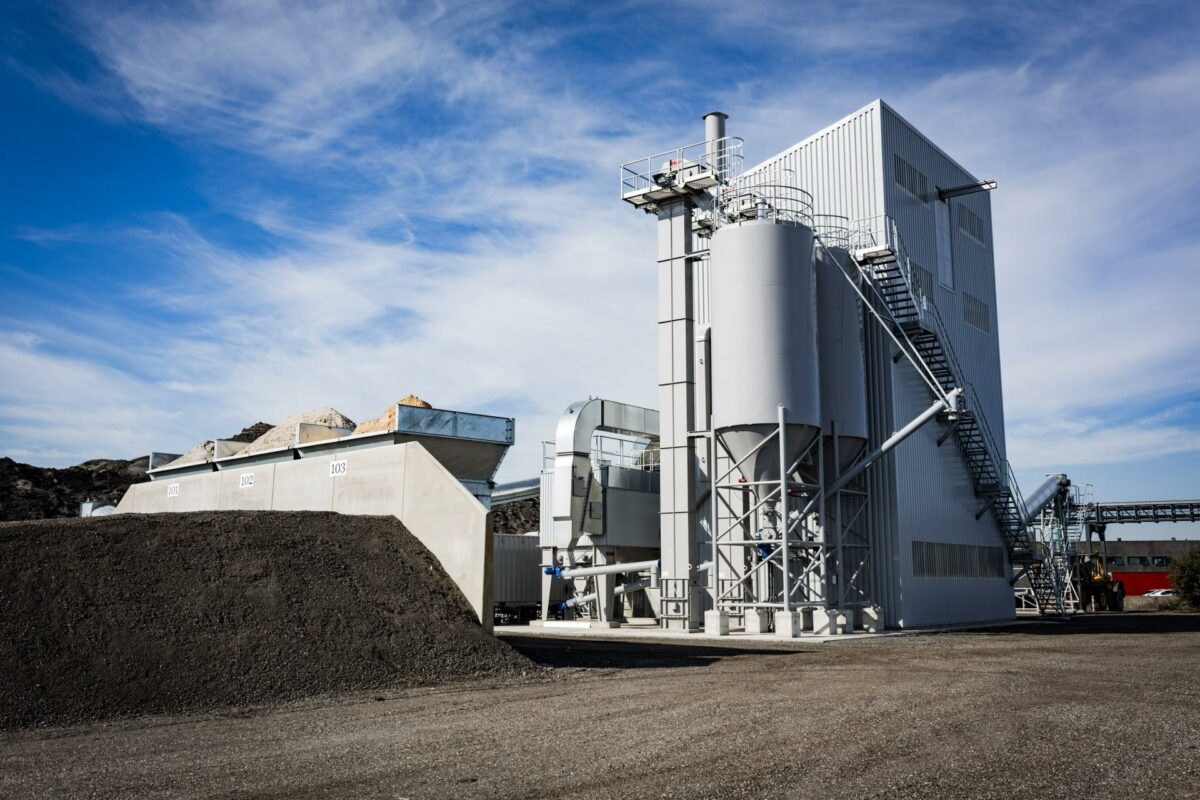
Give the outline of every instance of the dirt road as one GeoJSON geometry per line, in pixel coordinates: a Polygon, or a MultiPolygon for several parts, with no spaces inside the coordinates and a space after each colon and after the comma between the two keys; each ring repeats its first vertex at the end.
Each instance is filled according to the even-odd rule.
{"type": "Polygon", "coordinates": [[[258,798],[776,797],[1067,798],[1200,797],[1200,615],[1140,615],[1083,618],[1067,625],[1048,623],[985,632],[909,636],[787,649],[664,643],[635,645],[611,641],[508,640],[533,659],[556,669],[556,679],[340,698],[231,715],[153,718],[84,727],[8,733],[0,736],[0,797],[159,797],[258,798]]]}

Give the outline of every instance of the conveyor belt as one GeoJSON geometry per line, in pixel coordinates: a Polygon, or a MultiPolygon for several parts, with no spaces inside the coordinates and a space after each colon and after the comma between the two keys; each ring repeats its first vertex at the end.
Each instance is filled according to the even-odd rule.
{"type": "Polygon", "coordinates": [[[1181,501],[1133,501],[1096,503],[1094,516],[1095,522],[1099,524],[1139,523],[1148,522],[1200,522],[1200,500],[1185,500],[1181,501]]]}

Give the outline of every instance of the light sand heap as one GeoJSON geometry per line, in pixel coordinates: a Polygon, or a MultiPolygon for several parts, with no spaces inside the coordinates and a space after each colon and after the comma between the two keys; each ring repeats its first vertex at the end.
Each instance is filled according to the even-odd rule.
{"type": "Polygon", "coordinates": [[[206,440],[196,445],[187,451],[178,458],[168,463],[166,466],[177,466],[192,463],[211,461],[214,454],[214,443],[210,440],[206,440]]]}
{"type": "MultiPolygon", "coordinates": [[[[297,426],[301,422],[347,429],[355,429],[355,423],[332,407],[326,407],[294,415],[287,418],[248,445],[236,454],[241,455],[268,450],[294,446],[297,426]]],[[[338,434],[331,431],[330,438],[335,438],[338,434]]]]}
{"type": "MultiPolygon", "coordinates": [[[[210,462],[214,457],[214,442],[206,439],[190,449],[178,458],[170,462],[165,466],[178,466],[193,463],[210,462]]],[[[243,428],[239,433],[226,437],[227,441],[251,443],[272,427],[271,424],[260,422],[243,428]]]]}
{"type": "MultiPolygon", "coordinates": [[[[361,434],[382,432],[394,430],[396,423],[396,407],[393,403],[379,417],[360,423],[354,430],[355,435],[361,434]]],[[[430,404],[415,395],[411,394],[397,402],[400,405],[430,409],[434,407],[430,404]]]]}

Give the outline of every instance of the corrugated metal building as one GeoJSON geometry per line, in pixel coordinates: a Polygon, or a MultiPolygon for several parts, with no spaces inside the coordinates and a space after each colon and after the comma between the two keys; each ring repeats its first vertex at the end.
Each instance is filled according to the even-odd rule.
{"type": "MultiPolygon", "coordinates": [[[[858,221],[891,217],[915,266],[914,279],[937,306],[966,377],[976,393],[1000,455],[1004,459],[1004,427],[990,202],[986,191],[941,201],[937,190],[976,183],[977,179],[879,99],[750,170],[786,169],[794,172],[797,184],[813,195],[816,213],[840,215],[858,221]]],[[[976,519],[980,506],[964,461],[952,441],[938,447],[939,426],[927,426],[868,472],[869,518],[874,588],[889,625],[905,627],[1010,618],[1015,614],[1006,551],[998,528],[990,513],[976,519]]],[[[866,325],[869,408],[872,442],[877,443],[929,406],[931,394],[907,362],[893,363],[894,348],[876,324],[866,325]]]]}

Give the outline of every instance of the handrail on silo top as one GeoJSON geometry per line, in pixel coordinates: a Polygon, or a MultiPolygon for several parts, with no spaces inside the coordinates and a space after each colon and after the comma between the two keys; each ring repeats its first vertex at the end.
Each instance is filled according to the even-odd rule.
{"type": "Polygon", "coordinates": [[[850,246],[850,218],[841,215],[827,214],[813,214],[812,219],[812,226],[815,233],[827,247],[834,247],[849,250],[850,246]]]}
{"type": "Polygon", "coordinates": [[[772,221],[813,226],[813,197],[799,186],[794,171],[782,168],[771,168],[739,176],[730,180],[717,193],[717,216],[720,224],[730,224],[753,219],[768,219],[772,221]]]}

